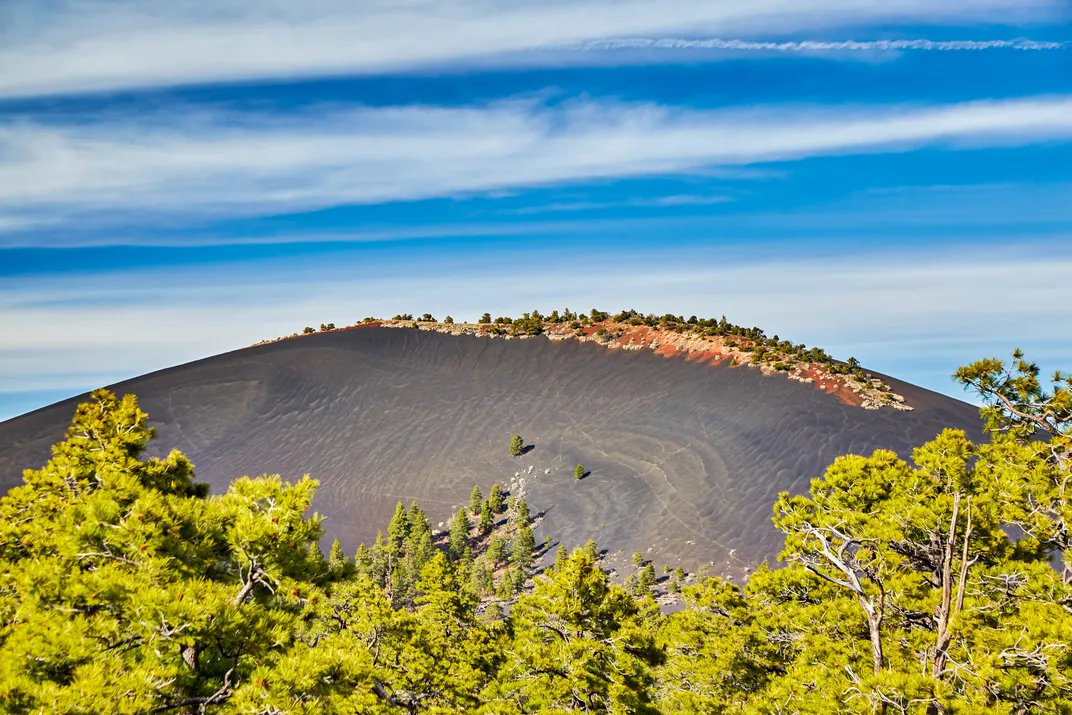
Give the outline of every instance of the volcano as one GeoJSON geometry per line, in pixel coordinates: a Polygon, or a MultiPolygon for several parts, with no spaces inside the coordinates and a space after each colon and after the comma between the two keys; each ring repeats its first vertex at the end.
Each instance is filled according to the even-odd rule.
{"type": "MultiPolygon", "coordinates": [[[[494,482],[525,496],[538,520],[535,533],[571,548],[593,539],[612,555],[641,551],[661,565],[711,563],[731,576],[777,555],[782,539],[770,522],[771,507],[779,491],[803,492],[837,455],[889,449],[910,458],[912,448],[948,427],[964,428],[972,439],[982,437],[981,423],[975,406],[886,377],[880,377],[909,409],[865,409],[817,382],[790,378],[726,360],[699,360],[675,351],[620,349],[578,340],[509,339],[375,325],[321,333],[254,346],[111,385],[118,394],[135,393],[158,431],[151,455],[181,449],[195,464],[198,476],[218,494],[237,476],[278,473],[291,480],[308,473],[321,482],[316,504],[329,538],[337,537],[349,553],[384,529],[398,501],[418,501],[435,524],[445,522],[477,484],[486,495],[494,482]],[[508,456],[508,443],[516,431],[529,446],[521,457],[508,456]],[[573,475],[578,463],[589,473],[581,480],[573,475]]],[[[48,458],[50,445],[62,439],[76,405],[85,395],[0,423],[0,490],[18,485],[23,468],[41,466],[48,458]]]]}

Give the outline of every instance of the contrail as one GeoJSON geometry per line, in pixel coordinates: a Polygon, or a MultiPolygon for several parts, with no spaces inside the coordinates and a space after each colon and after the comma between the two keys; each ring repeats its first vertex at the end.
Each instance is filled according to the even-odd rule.
{"type": "Polygon", "coordinates": [[[1058,50],[1068,48],[1072,43],[1023,39],[1005,40],[984,40],[933,41],[924,39],[861,41],[817,41],[769,42],[740,40],[736,39],[611,38],[583,42],[549,45],[540,49],[579,51],[607,51],[637,49],[681,50],[694,49],[789,52],[869,51],[923,50],[928,51],[976,51],[994,49],[1009,49],[1027,51],[1058,50]]]}

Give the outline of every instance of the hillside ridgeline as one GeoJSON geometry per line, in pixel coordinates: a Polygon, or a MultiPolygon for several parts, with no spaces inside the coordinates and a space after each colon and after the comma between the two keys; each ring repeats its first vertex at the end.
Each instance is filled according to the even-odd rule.
{"type": "MultiPolygon", "coordinates": [[[[835,360],[822,349],[793,343],[775,336],[769,337],[758,327],[747,328],[729,323],[723,315],[720,319],[644,314],[628,310],[613,315],[594,309],[588,314],[575,314],[567,309],[561,313],[556,310],[545,316],[537,311],[524,314],[519,318],[485,316],[476,323],[457,323],[449,315],[440,323],[429,313],[415,319],[410,314],[399,314],[388,320],[369,317],[355,324],[338,328],[333,324],[321,324],[320,332],[368,327],[412,328],[455,335],[473,335],[483,337],[528,338],[542,335],[553,341],[574,340],[596,344],[611,350],[650,350],[667,357],[681,355],[698,362],[757,367],[765,374],[782,373],[790,379],[814,385],[850,404],[869,409],[890,408],[907,411],[913,408],[884,381],[863,369],[854,357],[842,362],[835,360]]],[[[315,328],[306,327],[303,332],[261,342],[257,345],[301,337],[318,332],[315,328]]]]}

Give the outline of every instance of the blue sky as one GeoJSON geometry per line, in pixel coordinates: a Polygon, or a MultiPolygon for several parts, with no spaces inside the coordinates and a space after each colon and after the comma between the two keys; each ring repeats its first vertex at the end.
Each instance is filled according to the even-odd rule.
{"type": "Polygon", "coordinates": [[[0,420],[96,386],[319,324],[401,312],[451,314],[457,319],[556,307],[620,309],[726,316],[943,392],[961,394],[948,376],[958,364],[1023,347],[1047,369],[1072,369],[1072,12],[1067,0],[885,1],[529,0],[315,0],[311,2],[63,0],[47,3],[7,0],[0,28],[0,420]]]}

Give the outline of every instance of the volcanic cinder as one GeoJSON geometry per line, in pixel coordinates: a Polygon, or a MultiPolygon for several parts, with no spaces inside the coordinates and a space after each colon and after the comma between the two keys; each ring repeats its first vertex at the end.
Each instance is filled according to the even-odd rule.
{"type": "MultiPolygon", "coordinates": [[[[220,493],[236,476],[278,473],[291,480],[307,473],[321,481],[316,507],[327,517],[325,530],[350,552],[386,525],[398,500],[420,502],[435,523],[447,520],[477,484],[486,494],[493,481],[524,492],[534,514],[543,514],[536,531],[572,548],[591,538],[613,553],[643,552],[661,564],[692,566],[707,561],[732,574],[778,553],[781,539],[770,522],[771,506],[780,491],[802,492],[840,454],[887,448],[909,457],[912,449],[947,427],[959,427],[980,438],[981,422],[971,405],[889,378],[884,379],[914,410],[862,410],[810,385],[742,366],[714,365],[643,351],[612,351],[591,343],[533,338],[507,340],[378,326],[314,335],[247,348],[118,383],[115,392],[136,394],[158,430],[153,455],[179,448],[195,462],[198,477],[220,493]],[[506,455],[510,435],[518,431],[533,448],[519,459],[506,455]],[[572,473],[579,462],[591,473],[580,481],[572,473]]],[[[77,397],[0,424],[0,490],[20,483],[22,468],[42,466],[71,419],[77,397]]]]}

